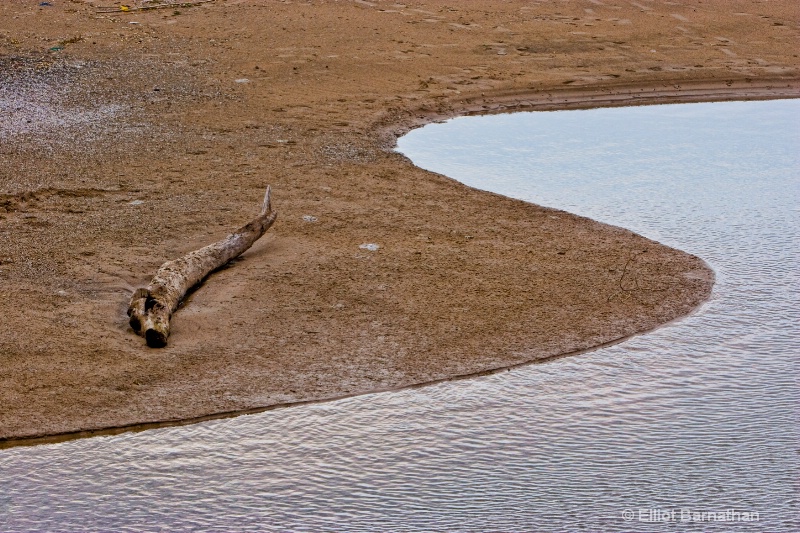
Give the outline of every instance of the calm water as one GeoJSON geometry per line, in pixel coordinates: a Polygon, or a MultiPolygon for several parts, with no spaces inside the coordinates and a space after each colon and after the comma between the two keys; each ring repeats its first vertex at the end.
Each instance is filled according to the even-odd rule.
{"type": "Polygon", "coordinates": [[[470,117],[426,127],[402,138],[398,147],[418,164],[479,187],[568,210],[623,226],[705,258],[718,274],[713,298],[691,317],[611,348],[481,378],[287,409],[182,427],[0,451],[0,530],[231,531],[800,531],[800,361],[800,267],[797,231],[800,226],[800,101],[702,104],[470,117]],[[758,518],[758,522],[720,522],[695,513],[735,511],[730,519],[758,518]]]}

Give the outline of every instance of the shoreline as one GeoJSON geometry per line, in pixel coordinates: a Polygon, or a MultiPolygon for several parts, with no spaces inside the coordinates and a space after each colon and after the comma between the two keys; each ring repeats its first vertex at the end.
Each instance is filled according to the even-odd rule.
{"type": "Polygon", "coordinates": [[[398,135],[425,123],[465,114],[727,99],[761,99],[800,95],[792,2],[762,5],[742,0],[741,11],[768,10],[760,18],[731,15],[726,1],[692,9],[654,4],[648,12],[632,6],[599,7],[591,2],[532,8],[522,1],[485,8],[481,2],[466,0],[455,8],[438,5],[331,4],[250,6],[231,1],[212,2],[179,13],[96,14],[91,4],[41,7],[0,4],[0,104],[12,103],[10,115],[0,115],[0,312],[7,321],[0,343],[4,364],[0,370],[0,448],[115,428],[126,431],[161,421],[197,421],[217,413],[243,413],[421,385],[490,372],[588,350],[653,329],[694,311],[709,296],[714,275],[703,260],[610,225],[475,189],[418,168],[393,149],[398,135]],[[128,328],[124,310],[132,290],[146,282],[160,263],[216,240],[251,217],[267,183],[272,185],[280,222],[242,258],[211,276],[175,315],[169,347],[150,351],[128,328]],[[610,300],[626,274],[671,286],[657,297],[644,291],[610,300]],[[745,46],[720,35],[759,35],[745,46]],[[630,271],[623,269],[634,252],[643,251],[630,271]],[[379,243],[378,252],[363,252],[361,243],[379,243]]]}
{"type": "MultiPolygon", "coordinates": [[[[153,429],[177,427],[215,420],[220,420],[258,414],[274,410],[333,402],[350,398],[374,394],[388,393],[431,386],[447,382],[464,380],[488,376],[532,365],[547,364],[564,358],[577,356],[623,343],[635,337],[648,334],[676,323],[699,312],[712,295],[710,291],[703,300],[688,313],[658,325],[650,330],[635,333],[591,347],[532,360],[466,374],[450,376],[427,382],[422,382],[391,388],[359,392],[340,396],[264,406],[225,412],[211,413],[195,417],[182,419],[150,421],[136,424],[51,434],[37,435],[18,438],[0,438],[0,450],[44,444],[52,444],[102,436],[110,436],[126,433],[136,433],[153,429]]],[[[709,271],[714,274],[713,269],[706,264],[709,271]]]]}
{"type": "Polygon", "coordinates": [[[568,88],[552,87],[534,91],[521,90],[501,91],[496,94],[477,96],[468,95],[460,102],[456,100],[444,103],[449,107],[446,111],[432,111],[424,109],[410,110],[407,118],[399,123],[380,127],[378,131],[390,133],[397,139],[409,131],[434,122],[444,121],[454,117],[538,111],[554,111],[690,103],[706,103],[732,101],[746,101],[800,98],[800,79],[775,78],[769,79],[694,80],[688,82],[674,83],[664,80],[642,84],[627,85],[623,84],[568,88]]]}
{"type": "MultiPolygon", "coordinates": [[[[501,95],[497,100],[487,96],[481,103],[502,101],[503,105],[489,111],[477,111],[470,107],[444,114],[428,115],[426,122],[413,126],[418,127],[446,118],[487,114],[545,110],[552,111],[578,109],[593,109],[605,107],[625,107],[636,101],[638,105],[662,105],[678,103],[736,101],[794,98],[800,98],[800,80],[783,80],[781,86],[775,89],[776,82],[766,81],[745,92],[726,85],[703,84],[702,90],[684,94],[679,91],[672,91],[656,96],[649,94],[645,103],[634,91],[647,88],[626,87],[626,93],[614,94],[612,87],[595,87],[582,91],[570,91],[570,98],[554,103],[547,98],[537,94],[524,95],[520,100],[508,100],[508,95],[501,95]]],[[[383,389],[378,389],[320,399],[306,400],[224,412],[212,413],[185,419],[159,420],[121,426],[17,438],[0,438],[0,450],[21,446],[58,443],[79,439],[187,425],[208,421],[261,413],[273,410],[335,401],[358,396],[419,388],[451,381],[468,379],[491,375],[525,366],[548,363],[562,358],[580,355],[624,342],[636,336],[645,335],[684,319],[700,311],[711,295],[711,289],[702,300],[686,314],[676,317],[649,330],[634,333],[587,348],[466,374],[450,376],[430,381],[383,389]]],[[[389,131],[408,131],[407,123],[397,123],[389,131]]],[[[714,277],[714,272],[708,264],[703,261],[706,267],[714,277]]]]}

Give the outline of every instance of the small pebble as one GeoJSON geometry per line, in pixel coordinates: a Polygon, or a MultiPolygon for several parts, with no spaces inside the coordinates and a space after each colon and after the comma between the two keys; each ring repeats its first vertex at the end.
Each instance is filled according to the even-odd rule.
{"type": "Polygon", "coordinates": [[[380,247],[378,244],[370,243],[360,244],[359,248],[371,251],[377,251],[380,247]]]}
{"type": "Polygon", "coordinates": [[[134,206],[140,205],[144,203],[144,201],[140,200],[136,200],[129,202],[129,205],[134,206]]]}
{"type": "Polygon", "coordinates": [[[314,216],[309,215],[305,215],[301,218],[306,222],[311,222],[309,223],[317,222],[318,218],[314,216]]]}

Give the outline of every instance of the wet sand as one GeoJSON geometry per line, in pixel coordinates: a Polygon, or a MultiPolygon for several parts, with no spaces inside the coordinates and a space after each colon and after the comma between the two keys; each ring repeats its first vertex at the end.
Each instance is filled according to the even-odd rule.
{"type": "Polygon", "coordinates": [[[797,53],[799,9],[795,2],[709,2],[685,4],[648,2],[503,3],[257,2],[230,1],[174,10],[101,15],[86,1],[0,4],[0,312],[4,326],[0,335],[0,438],[11,444],[15,439],[185,419],[388,389],[478,373],[583,350],[648,330],[691,312],[709,296],[714,276],[702,260],[625,231],[566,213],[478,191],[415,167],[392,149],[397,135],[429,121],[465,113],[794,96],[800,94],[797,53]],[[206,281],[176,315],[168,348],[151,350],[127,326],[125,309],[132,290],[145,284],[162,262],[225,236],[256,213],[265,186],[271,183],[279,221],[247,254],[206,281]],[[376,252],[359,247],[378,243],[376,252]]]}

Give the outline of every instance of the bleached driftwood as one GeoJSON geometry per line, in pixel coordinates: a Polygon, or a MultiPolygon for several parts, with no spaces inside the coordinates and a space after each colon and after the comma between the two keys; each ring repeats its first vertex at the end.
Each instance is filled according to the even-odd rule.
{"type": "Polygon", "coordinates": [[[270,227],[278,216],[271,206],[270,187],[267,187],[261,211],[255,219],[224,239],[200,249],[194,251],[178,259],[166,262],[158,270],[148,286],[136,290],[132,296],[128,310],[129,322],[134,331],[145,338],[149,347],[162,347],[166,345],[170,326],[170,319],[187,291],[202,281],[207,275],[223,266],[251,247],[270,227]]]}

